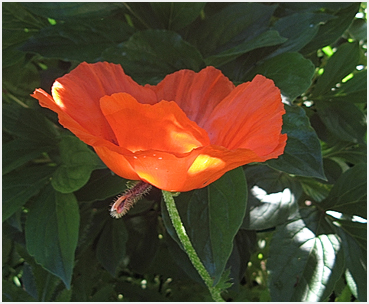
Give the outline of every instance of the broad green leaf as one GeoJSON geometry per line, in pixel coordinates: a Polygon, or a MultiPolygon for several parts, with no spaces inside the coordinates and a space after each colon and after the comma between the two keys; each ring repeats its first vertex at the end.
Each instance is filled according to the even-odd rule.
{"type": "MultiPolygon", "coordinates": [[[[147,212],[142,215],[137,215],[133,217],[126,217],[125,222],[129,237],[126,246],[126,251],[129,258],[129,268],[135,272],[144,275],[148,270],[154,259],[159,246],[159,241],[157,228],[158,222],[158,217],[156,212],[147,212]]],[[[129,214],[132,215],[131,211],[129,214]]]]}
{"type": "Polygon", "coordinates": [[[346,162],[351,164],[366,163],[367,159],[367,148],[366,144],[351,145],[350,143],[350,146],[346,147],[343,148],[338,151],[335,151],[331,153],[328,153],[327,157],[343,159],[346,162]]]}
{"type": "Polygon", "coordinates": [[[302,192],[300,186],[287,174],[274,170],[267,166],[263,165],[255,165],[245,168],[245,174],[247,179],[248,189],[248,202],[246,214],[242,226],[243,229],[247,229],[262,230],[271,228],[284,223],[297,212],[298,208],[297,202],[302,192]]]}
{"type": "Polygon", "coordinates": [[[273,25],[272,29],[277,30],[282,37],[288,38],[288,40],[278,47],[279,48],[267,57],[270,57],[287,52],[294,52],[298,51],[311,41],[318,31],[320,25],[335,17],[328,14],[318,13],[320,14],[306,12],[302,12],[286,16],[280,19],[273,25]]]}
{"type": "Polygon", "coordinates": [[[338,237],[332,233],[331,227],[324,218],[324,214],[314,208],[305,208],[300,211],[300,216],[277,227],[270,245],[270,252],[267,267],[270,273],[269,280],[269,285],[272,301],[290,301],[295,302],[304,301],[315,302],[324,300],[330,295],[334,288],[335,284],[340,278],[344,270],[344,256],[342,246],[338,237]]]}
{"type": "Polygon", "coordinates": [[[2,301],[7,302],[33,302],[36,300],[26,292],[23,288],[19,287],[16,286],[13,282],[9,281],[7,281],[3,279],[2,284],[2,301]]]}
{"type": "Polygon", "coordinates": [[[367,71],[363,70],[354,74],[353,78],[352,78],[346,82],[341,84],[339,88],[326,95],[325,96],[335,102],[338,101],[344,101],[356,103],[367,103],[367,71]]]}
{"type": "Polygon", "coordinates": [[[335,87],[337,83],[341,83],[342,79],[353,71],[359,62],[360,56],[360,48],[358,43],[346,43],[341,45],[328,61],[328,62],[324,68],[324,73],[318,78],[312,94],[313,98],[318,99],[325,99],[321,95],[329,93],[331,89],[335,87]]]}
{"type": "Polygon", "coordinates": [[[361,41],[359,40],[366,41],[367,39],[367,24],[366,19],[356,18],[355,18],[350,26],[347,31],[354,40],[361,41]]]}
{"type": "Polygon", "coordinates": [[[112,276],[116,275],[120,265],[125,257],[126,253],[126,244],[128,237],[128,233],[125,224],[123,220],[112,219],[108,219],[102,229],[102,232],[98,240],[96,250],[97,259],[102,265],[112,276]]]}
{"type": "Polygon", "coordinates": [[[331,185],[326,184],[311,178],[302,177],[298,177],[299,182],[300,181],[302,188],[306,195],[307,195],[317,202],[321,202],[322,201],[328,196],[331,189],[331,185]]]}
{"type": "Polygon", "coordinates": [[[47,145],[41,145],[38,143],[21,139],[16,139],[3,145],[3,169],[2,173],[6,174],[17,168],[38,157],[43,153],[51,150],[53,146],[47,145]]]}
{"type": "Polygon", "coordinates": [[[272,79],[281,91],[282,95],[292,102],[297,97],[306,91],[310,87],[315,70],[313,63],[309,60],[305,59],[300,53],[285,53],[274,57],[266,61],[252,71],[248,78],[257,74],[261,74],[268,78],[272,79]]]}
{"type": "Polygon", "coordinates": [[[279,4],[279,5],[288,11],[294,11],[298,12],[302,11],[313,12],[321,10],[321,11],[332,10],[338,10],[346,7],[350,5],[350,3],[338,2],[287,2],[283,2],[279,4]]]}
{"type": "Polygon", "coordinates": [[[123,21],[109,18],[105,19],[100,18],[97,20],[87,20],[82,23],[77,21],[73,21],[61,23],[43,28],[40,32],[27,41],[21,48],[22,51],[36,53],[48,58],[56,58],[68,61],[76,60],[80,62],[84,61],[89,62],[94,62],[98,60],[104,50],[128,39],[134,32],[133,28],[123,21]]]}
{"type": "Polygon", "coordinates": [[[43,144],[43,145],[48,144],[52,145],[56,144],[57,140],[56,138],[58,135],[54,125],[41,114],[34,110],[27,108],[22,108],[12,105],[3,105],[3,130],[8,133],[15,136],[31,141],[43,144]]]}
{"type": "Polygon", "coordinates": [[[96,17],[103,18],[110,14],[114,10],[120,7],[121,5],[117,3],[101,2],[92,2],[88,3],[82,2],[27,2],[21,4],[28,10],[37,15],[54,19],[59,20],[63,20],[79,18],[91,18],[96,17]]]}
{"type": "Polygon", "coordinates": [[[348,101],[320,101],[316,103],[317,112],[320,118],[329,131],[339,140],[356,144],[359,143],[364,144],[365,142],[364,138],[366,133],[366,116],[356,105],[348,101]]]}
{"type": "Polygon", "coordinates": [[[201,55],[196,48],[184,40],[176,32],[161,30],[146,30],[134,34],[128,41],[106,50],[102,56],[104,60],[116,63],[121,64],[126,73],[141,82],[158,82],[168,74],[181,69],[189,69],[199,71],[204,65],[201,55]]]}
{"type": "MultiPolygon", "coordinates": [[[[234,237],[240,227],[246,210],[247,194],[246,182],[242,168],[238,168],[227,173],[221,178],[207,187],[202,189],[186,192],[175,198],[180,215],[190,239],[196,251],[208,272],[214,279],[214,285],[218,282],[225,268],[228,259],[232,251],[234,237]]],[[[172,237],[179,243],[167,214],[164,209],[163,214],[165,226],[172,237]]]]}
{"type": "Polygon", "coordinates": [[[259,3],[238,3],[236,4],[228,5],[221,11],[207,18],[201,23],[193,29],[193,32],[189,38],[189,41],[198,47],[203,55],[207,57],[232,48],[240,44],[257,36],[268,29],[270,20],[275,9],[276,9],[276,5],[266,5],[259,3]]]}
{"type": "Polygon", "coordinates": [[[360,6],[360,2],[344,3],[335,3],[331,2],[330,5],[335,5],[339,7],[341,4],[341,9],[334,13],[335,18],[328,21],[324,24],[320,26],[318,32],[310,43],[304,47],[301,51],[302,54],[309,54],[314,52],[318,49],[322,48],[331,44],[338,40],[342,35],[346,29],[350,26],[360,6]]]}
{"type": "Polygon", "coordinates": [[[3,221],[7,219],[23,206],[28,200],[39,192],[47,183],[55,170],[55,167],[41,166],[34,166],[25,168],[20,171],[14,171],[3,176],[3,192],[2,215],[3,221]]]}
{"type": "Polygon", "coordinates": [[[92,171],[100,167],[102,163],[98,157],[93,151],[89,149],[87,145],[74,136],[65,136],[61,138],[59,145],[61,159],[61,163],[53,175],[51,183],[55,190],[64,193],[70,193],[79,189],[87,183],[90,177],[92,171]]]}
{"type": "Polygon", "coordinates": [[[314,130],[311,126],[309,120],[304,111],[301,107],[285,105],[286,113],[283,117],[283,122],[282,133],[287,133],[288,137],[287,144],[284,153],[275,160],[273,159],[266,162],[272,168],[292,174],[301,176],[314,177],[325,179],[322,160],[320,142],[314,130]]]}
{"type": "Polygon", "coordinates": [[[79,201],[92,201],[103,200],[116,195],[123,193],[126,189],[127,180],[119,176],[115,175],[108,169],[102,170],[96,170],[92,172],[91,177],[87,184],[77,191],[75,194],[79,201]]]}
{"type": "Polygon", "coordinates": [[[77,245],[79,226],[79,213],[78,204],[73,194],[64,194],[57,192],[49,185],[40,195],[33,204],[30,209],[26,222],[25,230],[27,249],[30,255],[34,256],[35,260],[50,272],[61,278],[68,289],[70,288],[74,263],[74,256],[77,245]]]}
{"type": "Polygon", "coordinates": [[[280,36],[277,31],[271,30],[262,33],[254,38],[245,41],[232,48],[227,50],[211,56],[205,59],[205,64],[217,67],[227,63],[233,60],[239,56],[243,54],[258,48],[277,45],[283,43],[287,39],[280,36]]]}
{"type": "Polygon", "coordinates": [[[355,240],[362,250],[366,251],[367,249],[367,226],[366,221],[365,224],[363,219],[360,220],[362,221],[357,221],[355,217],[350,220],[344,218],[338,220],[340,227],[349,235],[355,240]]]}
{"type": "MultiPolygon", "coordinates": [[[[342,241],[342,246],[344,250],[345,256],[345,263],[347,268],[346,273],[346,277],[347,283],[355,297],[360,301],[367,301],[367,255],[366,248],[360,247],[354,238],[353,238],[341,228],[337,227],[337,231],[342,241]]],[[[366,231],[366,224],[364,228],[366,231]]]]}
{"type": "Polygon", "coordinates": [[[345,172],[337,181],[333,187],[326,200],[322,202],[321,206],[326,210],[338,211],[347,215],[357,215],[366,219],[367,213],[367,169],[366,164],[358,164],[345,172]]]}
{"type": "Polygon", "coordinates": [[[204,7],[206,3],[196,2],[152,2],[150,4],[158,18],[163,24],[166,29],[170,30],[177,31],[183,28],[194,21],[199,15],[201,11],[204,7]]]}

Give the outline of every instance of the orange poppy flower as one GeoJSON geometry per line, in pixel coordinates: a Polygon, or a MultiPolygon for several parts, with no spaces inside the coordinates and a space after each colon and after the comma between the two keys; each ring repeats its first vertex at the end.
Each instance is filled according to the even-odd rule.
{"type": "Polygon", "coordinates": [[[32,96],[39,100],[40,105],[58,113],[60,123],[87,144],[92,146],[105,164],[114,172],[121,177],[132,180],[141,180],[164,190],[181,192],[204,187],[221,177],[224,173],[242,165],[253,162],[261,162],[277,157],[283,153],[287,138],[287,134],[281,134],[282,124],[282,116],[285,112],[281,99],[280,91],[271,80],[259,75],[249,82],[236,86],[218,70],[210,66],[197,73],[190,70],[181,70],[167,76],[156,86],[149,85],[141,86],[126,75],[120,65],[103,62],[93,64],[83,63],[68,74],[56,80],[52,88],[52,96],[41,89],[36,89],[32,96]]]}

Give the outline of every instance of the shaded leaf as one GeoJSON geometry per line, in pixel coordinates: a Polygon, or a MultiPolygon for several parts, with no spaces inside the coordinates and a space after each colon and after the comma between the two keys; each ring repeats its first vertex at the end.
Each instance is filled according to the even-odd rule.
{"type": "Polygon", "coordinates": [[[254,38],[245,41],[232,48],[214,55],[207,57],[205,60],[206,65],[209,65],[217,67],[227,63],[233,60],[239,56],[243,54],[258,48],[277,45],[282,43],[287,39],[280,36],[277,31],[270,30],[262,33],[254,38]]]}
{"type": "Polygon", "coordinates": [[[55,25],[43,28],[40,32],[27,41],[20,49],[25,52],[37,53],[48,58],[58,58],[66,61],[77,60],[77,61],[96,62],[101,56],[102,52],[106,49],[126,40],[133,34],[134,29],[123,21],[110,18],[104,19],[100,19],[91,21],[87,20],[82,23],[77,21],[73,22],[59,23],[55,25]]]}
{"type": "Polygon", "coordinates": [[[3,279],[2,284],[2,301],[7,302],[33,302],[36,300],[31,296],[24,290],[20,287],[17,287],[13,282],[7,281],[3,279]]]}
{"type": "Polygon", "coordinates": [[[266,162],[272,168],[296,175],[311,177],[316,177],[321,179],[325,179],[322,160],[320,142],[306,115],[304,110],[301,107],[285,105],[286,113],[283,117],[283,122],[282,133],[287,133],[288,137],[287,144],[284,153],[275,160],[273,159],[266,162]]]}
{"type": "Polygon", "coordinates": [[[27,247],[28,252],[34,257],[36,261],[49,271],[62,279],[67,288],[70,288],[74,263],[74,256],[77,245],[79,226],[79,213],[78,204],[73,194],[64,194],[57,192],[49,185],[40,195],[33,204],[27,217],[25,230],[27,247]]]}
{"type": "Polygon", "coordinates": [[[327,128],[336,138],[346,142],[357,143],[364,143],[364,137],[366,133],[366,117],[364,113],[354,104],[348,101],[335,101],[331,102],[320,102],[316,103],[318,114],[321,120],[327,128]]]}
{"type": "Polygon", "coordinates": [[[335,17],[329,14],[319,13],[320,14],[305,12],[295,14],[289,15],[280,19],[273,25],[273,29],[277,30],[282,37],[288,38],[289,39],[285,42],[275,51],[268,57],[273,56],[287,52],[293,52],[298,51],[311,41],[318,31],[320,25],[335,17]]]}
{"type": "Polygon", "coordinates": [[[306,59],[300,53],[285,53],[274,57],[266,61],[252,71],[248,78],[252,77],[257,74],[261,74],[268,78],[272,79],[281,91],[282,95],[292,102],[297,97],[306,91],[310,86],[315,70],[315,68],[311,61],[306,59]]]}
{"type": "Polygon", "coordinates": [[[349,215],[357,215],[366,219],[367,213],[367,169],[366,164],[358,164],[345,172],[337,181],[333,187],[326,200],[320,205],[326,210],[333,210],[349,215]]]}
{"type": "Polygon", "coordinates": [[[128,233],[125,226],[124,221],[120,220],[112,219],[108,219],[102,229],[102,232],[97,243],[96,254],[98,260],[102,265],[112,276],[116,275],[118,270],[121,263],[125,257],[126,251],[126,244],[128,237],[128,233]]]}
{"type": "Polygon", "coordinates": [[[21,139],[16,139],[3,145],[3,174],[6,174],[17,168],[38,157],[43,153],[51,150],[52,146],[48,145],[44,145],[44,146],[34,142],[21,139]]]}
{"type": "MultiPolygon", "coordinates": [[[[238,168],[227,173],[221,178],[205,188],[183,193],[178,197],[176,197],[176,204],[188,235],[196,251],[208,272],[214,279],[214,285],[218,282],[225,268],[228,259],[232,251],[234,237],[240,227],[246,210],[247,194],[246,182],[242,168],[238,168]]],[[[164,208],[163,215],[165,225],[170,235],[180,244],[178,240],[167,213],[164,208]]]]}
{"type": "Polygon", "coordinates": [[[187,3],[183,2],[152,2],[150,4],[158,18],[164,25],[166,29],[170,30],[177,31],[183,28],[194,21],[199,15],[201,11],[204,7],[206,3],[197,2],[193,2],[187,3]]]}
{"type": "Polygon", "coordinates": [[[241,43],[251,39],[257,36],[268,29],[269,23],[273,13],[276,8],[276,5],[266,5],[259,3],[238,3],[227,6],[219,12],[207,18],[200,24],[189,38],[191,42],[199,48],[204,57],[210,56],[234,47],[241,43]]]}
{"type": "Polygon", "coordinates": [[[120,7],[120,4],[116,3],[102,2],[93,2],[89,3],[81,2],[28,2],[21,4],[28,10],[37,15],[54,19],[59,20],[64,20],[76,18],[87,18],[98,17],[102,18],[108,15],[111,11],[120,7]]]}
{"type": "Polygon", "coordinates": [[[272,301],[310,301],[312,302],[325,300],[329,296],[333,290],[336,282],[342,275],[344,268],[344,259],[342,247],[340,240],[332,231],[329,224],[322,218],[322,214],[314,208],[306,208],[299,211],[302,215],[282,225],[277,227],[270,245],[270,255],[268,260],[267,267],[270,272],[269,283],[272,301]]]}
{"type": "Polygon", "coordinates": [[[305,46],[301,51],[302,54],[309,54],[319,49],[329,45],[333,43],[341,37],[344,32],[350,25],[358,10],[360,6],[360,2],[352,3],[332,3],[326,4],[327,8],[332,8],[331,5],[333,5],[335,9],[339,8],[339,10],[334,13],[335,19],[328,20],[325,24],[321,25],[318,32],[310,43],[305,46]]]}
{"type": "Polygon", "coordinates": [[[43,167],[36,166],[32,166],[19,171],[14,171],[3,176],[3,200],[2,211],[3,221],[7,219],[26,203],[29,199],[37,194],[48,182],[55,169],[54,167],[42,166],[43,167]]]}
{"type": "Polygon", "coordinates": [[[45,145],[46,143],[51,145],[55,145],[57,141],[58,134],[54,125],[41,114],[40,113],[28,108],[21,108],[16,106],[10,105],[3,105],[3,129],[10,134],[17,136],[26,140],[36,142],[45,145]]]}
{"type": "Polygon", "coordinates": [[[199,71],[204,65],[201,55],[196,48],[181,38],[181,36],[174,32],[162,30],[147,30],[136,33],[126,42],[110,48],[103,52],[102,59],[116,63],[121,64],[126,73],[130,75],[138,81],[154,83],[159,81],[167,75],[181,69],[189,69],[199,71]]]}
{"type": "Polygon", "coordinates": [[[61,138],[59,145],[61,159],[61,163],[53,175],[52,181],[51,182],[53,187],[58,191],[64,193],[70,193],[79,189],[86,184],[90,177],[92,171],[102,166],[101,162],[97,155],[89,149],[87,145],[74,136],[65,136],[61,138]]]}
{"type": "Polygon", "coordinates": [[[127,180],[119,176],[114,174],[108,169],[104,169],[102,170],[96,170],[92,172],[91,177],[87,184],[78,190],[75,194],[79,201],[92,201],[103,200],[116,195],[123,193],[126,189],[127,180]]]}
{"type": "Polygon", "coordinates": [[[324,68],[324,72],[317,80],[316,84],[312,93],[312,98],[318,98],[322,95],[330,92],[332,87],[333,89],[336,85],[336,84],[341,82],[343,78],[355,70],[355,68],[359,62],[360,56],[360,48],[358,43],[346,43],[341,45],[328,61],[328,62],[324,68]]]}

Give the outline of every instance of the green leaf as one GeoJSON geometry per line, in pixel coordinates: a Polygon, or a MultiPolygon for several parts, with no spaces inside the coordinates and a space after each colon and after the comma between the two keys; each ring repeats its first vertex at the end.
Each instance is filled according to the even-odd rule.
{"type": "Polygon", "coordinates": [[[78,204],[73,194],[64,194],[57,192],[49,185],[40,195],[33,204],[27,217],[25,230],[27,249],[30,255],[34,256],[35,260],[50,272],[61,278],[68,289],[70,288],[74,263],[74,256],[77,245],[79,228],[79,213],[78,204]]]}
{"type": "Polygon", "coordinates": [[[267,166],[263,165],[253,165],[245,169],[248,187],[248,202],[246,214],[242,226],[243,229],[247,229],[262,230],[271,228],[284,223],[297,212],[298,208],[297,202],[302,192],[300,186],[287,174],[274,170],[267,166]]]}
{"type": "Polygon", "coordinates": [[[64,193],[70,193],[79,189],[87,183],[93,170],[101,167],[101,161],[95,153],[89,149],[87,145],[74,136],[65,136],[61,138],[59,145],[61,159],[61,163],[53,175],[52,181],[51,182],[53,187],[58,191],[64,193]]]}
{"type": "Polygon", "coordinates": [[[102,265],[112,276],[116,275],[118,270],[121,263],[125,257],[126,253],[126,244],[128,237],[128,233],[125,225],[123,220],[112,219],[108,219],[106,223],[102,229],[102,232],[97,243],[96,254],[98,260],[102,265]]]}
{"type": "Polygon", "coordinates": [[[367,70],[363,70],[354,74],[353,78],[352,78],[346,82],[341,84],[339,88],[331,92],[331,94],[326,94],[327,97],[335,102],[338,101],[344,101],[356,103],[367,103],[367,70]]]}
{"type": "Polygon", "coordinates": [[[324,24],[320,26],[318,32],[310,43],[305,46],[301,51],[302,54],[309,54],[316,51],[318,49],[322,48],[331,44],[338,40],[343,34],[345,30],[349,27],[353,20],[360,6],[359,2],[354,3],[330,3],[330,5],[338,5],[338,8],[341,4],[341,9],[337,11],[334,15],[337,18],[329,20],[324,24]]]}
{"type": "MultiPolygon", "coordinates": [[[[367,255],[366,248],[360,247],[354,238],[353,238],[341,228],[337,227],[337,231],[342,241],[342,246],[344,250],[345,256],[345,263],[347,268],[346,273],[346,279],[351,291],[358,300],[365,302],[367,299],[367,255]]],[[[366,225],[361,224],[363,227],[366,231],[366,225]]]]}
{"type": "Polygon", "coordinates": [[[334,101],[330,102],[326,101],[322,102],[321,101],[316,103],[317,112],[320,118],[329,131],[339,140],[352,143],[360,143],[364,144],[365,142],[364,138],[366,133],[366,116],[356,105],[349,101],[334,101]]]}
{"type": "Polygon", "coordinates": [[[269,280],[269,285],[272,301],[290,301],[295,302],[304,301],[315,302],[324,300],[330,295],[334,288],[335,284],[340,278],[344,269],[344,258],[341,241],[336,235],[332,233],[330,226],[323,217],[322,213],[310,207],[300,210],[300,216],[282,225],[277,227],[270,245],[270,255],[268,260],[267,267],[270,273],[269,280]]]}
{"type": "Polygon", "coordinates": [[[358,43],[346,43],[341,45],[328,61],[328,62],[324,68],[324,73],[318,78],[312,94],[313,99],[316,98],[321,98],[325,98],[320,96],[328,93],[335,87],[337,83],[341,83],[342,79],[353,71],[358,64],[360,59],[360,48],[358,43]]]}
{"type": "Polygon", "coordinates": [[[42,153],[50,151],[53,148],[49,145],[44,146],[37,143],[21,139],[16,139],[3,145],[3,174],[6,174],[19,167],[34,159],[35,158],[39,157],[42,153]]]}
{"type": "Polygon", "coordinates": [[[106,50],[103,54],[103,59],[112,62],[117,63],[122,65],[126,73],[141,82],[158,82],[168,74],[181,69],[189,69],[199,71],[204,65],[201,55],[196,48],[181,38],[181,36],[174,32],[162,30],[148,30],[135,33],[128,41],[106,50]]]}
{"type": "Polygon", "coordinates": [[[16,106],[10,105],[3,105],[3,127],[4,131],[12,135],[17,136],[24,139],[45,145],[46,144],[55,145],[57,141],[56,137],[58,136],[55,126],[40,113],[28,108],[21,108],[16,106]]]}
{"type": "Polygon", "coordinates": [[[249,79],[257,74],[261,74],[268,78],[272,79],[281,91],[282,95],[292,102],[297,97],[306,91],[310,87],[315,70],[315,67],[311,61],[304,58],[300,53],[284,53],[267,60],[251,72],[248,76],[249,79]]]}
{"type": "Polygon", "coordinates": [[[13,282],[7,281],[3,279],[2,284],[2,301],[7,302],[34,302],[35,300],[33,297],[28,294],[25,290],[20,287],[17,287],[13,282]]]}
{"type": "Polygon", "coordinates": [[[272,53],[269,57],[288,52],[294,52],[298,51],[311,41],[318,31],[320,25],[335,17],[328,14],[320,13],[316,14],[316,13],[303,12],[286,16],[280,19],[274,24],[273,29],[277,30],[282,37],[288,38],[288,40],[280,46],[277,50],[272,53]]]}
{"type": "Polygon", "coordinates": [[[170,30],[177,31],[185,27],[194,21],[199,15],[201,11],[204,7],[206,3],[196,2],[187,3],[177,2],[152,2],[150,4],[158,18],[164,25],[166,29],[170,30]]]}
{"type": "Polygon", "coordinates": [[[268,29],[269,23],[273,13],[276,8],[276,5],[266,5],[259,3],[237,3],[239,4],[228,5],[221,11],[208,17],[193,30],[193,32],[189,38],[189,41],[198,47],[203,55],[206,57],[210,56],[234,47],[257,36],[268,29]]]}
{"type": "Polygon", "coordinates": [[[123,21],[109,18],[104,20],[100,18],[96,20],[87,20],[82,23],[77,21],[61,23],[43,28],[40,32],[27,41],[20,49],[25,52],[36,53],[48,58],[56,58],[68,61],[76,60],[79,61],[94,62],[98,60],[104,50],[128,39],[134,32],[133,28],[123,21]]]}
{"type": "Polygon", "coordinates": [[[107,16],[114,10],[120,7],[121,5],[117,3],[101,2],[92,2],[90,3],[80,2],[28,2],[21,4],[28,10],[37,15],[50,18],[57,20],[63,20],[79,18],[91,18],[96,17],[103,18],[107,16]]]}
{"type": "Polygon", "coordinates": [[[205,59],[205,64],[217,67],[227,63],[233,60],[239,56],[253,50],[263,47],[272,46],[277,45],[283,43],[287,39],[280,36],[277,31],[272,30],[268,30],[255,37],[256,38],[249,39],[243,42],[232,48],[209,57],[205,59]]]}
{"type": "Polygon", "coordinates": [[[23,206],[27,201],[41,190],[49,180],[55,169],[54,167],[42,166],[32,166],[19,171],[14,171],[3,176],[3,196],[2,215],[3,221],[7,219],[23,206]]]}
{"type": "MultiPolygon", "coordinates": [[[[182,221],[186,228],[187,233],[197,253],[208,272],[214,279],[214,285],[218,282],[225,268],[228,259],[232,251],[234,237],[240,227],[246,210],[247,194],[246,182],[242,168],[238,168],[227,173],[222,177],[207,187],[202,189],[183,193],[175,199],[182,221]]],[[[162,211],[165,225],[170,235],[178,242],[179,242],[166,212],[162,211]]]]}
{"type": "Polygon", "coordinates": [[[104,169],[102,170],[96,170],[92,172],[91,177],[87,184],[77,191],[75,194],[79,201],[91,201],[104,200],[108,198],[124,192],[127,187],[127,180],[117,175],[115,175],[108,169],[104,169]]]}
{"type": "Polygon", "coordinates": [[[282,133],[287,133],[288,137],[287,144],[284,153],[277,159],[268,160],[266,163],[272,168],[292,174],[301,176],[314,177],[325,179],[322,160],[320,142],[306,115],[304,110],[301,107],[285,105],[286,113],[283,117],[283,122],[282,133]]]}
{"type": "Polygon", "coordinates": [[[327,210],[337,211],[349,215],[357,215],[366,219],[367,213],[367,168],[366,164],[358,164],[343,173],[333,187],[326,200],[322,202],[321,207],[327,210]]]}

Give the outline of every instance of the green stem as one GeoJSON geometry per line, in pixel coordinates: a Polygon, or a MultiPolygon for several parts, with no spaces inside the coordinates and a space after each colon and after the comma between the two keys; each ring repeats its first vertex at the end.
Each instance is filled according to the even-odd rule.
{"type": "Polygon", "coordinates": [[[211,277],[202,263],[190,241],[175,204],[172,193],[166,191],[162,191],[164,199],[170,218],[178,236],[191,262],[207,286],[214,301],[219,302],[224,302],[224,301],[220,294],[221,290],[213,285],[213,281],[211,277]]]}

